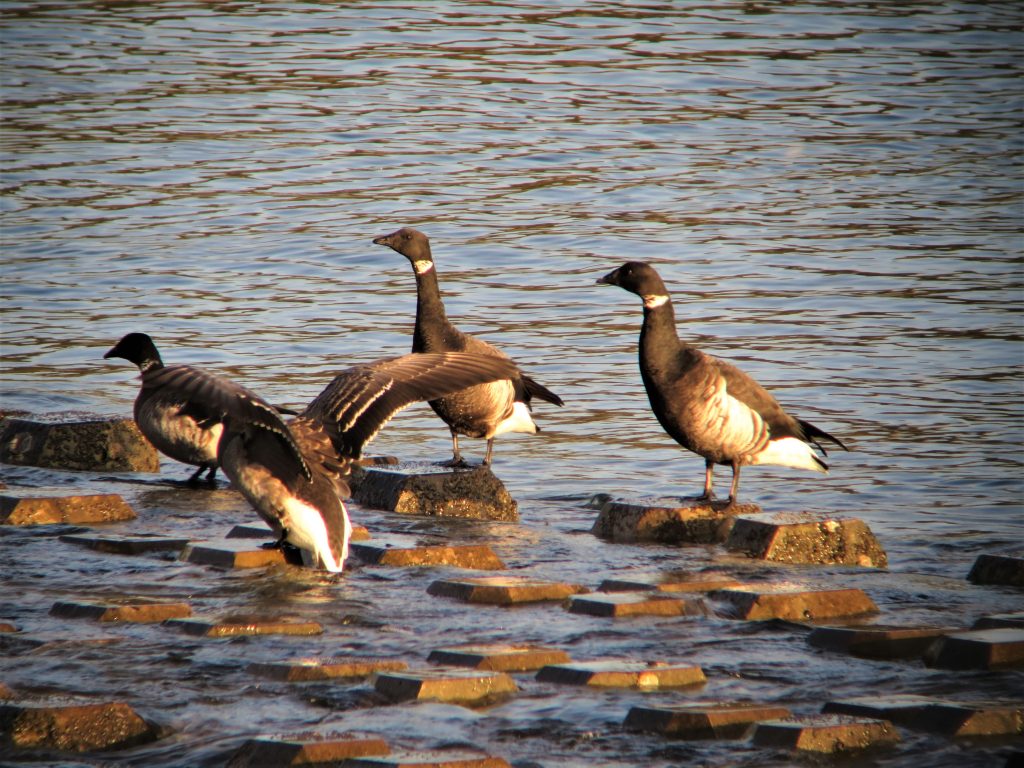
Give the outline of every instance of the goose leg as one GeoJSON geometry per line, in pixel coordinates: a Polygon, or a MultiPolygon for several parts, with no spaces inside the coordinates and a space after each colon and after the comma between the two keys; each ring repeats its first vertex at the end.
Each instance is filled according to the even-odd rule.
{"type": "Polygon", "coordinates": [[[713,480],[714,462],[710,460],[706,459],[706,466],[704,490],[702,495],[697,497],[696,501],[711,501],[713,498],[713,480]]]}
{"type": "Polygon", "coordinates": [[[215,476],[218,468],[216,464],[209,467],[209,471],[206,477],[206,482],[212,485],[216,485],[215,476]]]}
{"type": "Polygon", "coordinates": [[[738,460],[734,460],[732,463],[733,476],[730,490],[729,501],[730,504],[736,503],[738,494],[740,471],[740,464],[738,460]]]}
{"type": "Polygon", "coordinates": [[[455,468],[468,466],[466,461],[462,457],[459,450],[458,441],[458,437],[454,430],[451,431],[453,451],[453,455],[452,459],[446,462],[442,462],[440,466],[445,466],[455,468]]]}
{"type": "Polygon", "coordinates": [[[200,465],[196,471],[190,476],[186,482],[190,485],[198,485],[200,476],[208,469],[205,465],[200,465]]]}
{"type": "Polygon", "coordinates": [[[491,462],[493,448],[494,438],[487,439],[485,456],[483,460],[483,466],[490,466],[491,462]]]}

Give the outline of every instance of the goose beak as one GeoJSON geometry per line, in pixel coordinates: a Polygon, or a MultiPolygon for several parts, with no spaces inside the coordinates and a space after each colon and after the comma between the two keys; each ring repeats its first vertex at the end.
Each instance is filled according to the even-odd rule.
{"type": "Polygon", "coordinates": [[[615,279],[617,275],[618,270],[613,270],[613,271],[600,278],[596,279],[596,284],[601,285],[616,285],[615,279]]]}
{"type": "Polygon", "coordinates": [[[390,245],[389,240],[390,235],[386,235],[384,236],[380,236],[373,239],[371,243],[378,245],[390,245]]]}

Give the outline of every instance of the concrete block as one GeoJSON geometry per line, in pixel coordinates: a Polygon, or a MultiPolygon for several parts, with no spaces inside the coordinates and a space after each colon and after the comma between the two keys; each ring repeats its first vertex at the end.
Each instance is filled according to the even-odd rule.
{"type": "Polygon", "coordinates": [[[196,543],[188,545],[181,554],[180,559],[194,564],[211,566],[224,569],[238,569],[266,567],[274,565],[287,563],[285,552],[280,548],[265,548],[247,539],[226,539],[216,542],[196,543]]]}
{"type": "Polygon", "coordinates": [[[928,666],[950,669],[1002,669],[1024,667],[1024,630],[1012,628],[1001,628],[970,631],[948,635],[935,641],[924,653],[924,661],[928,666]]]}
{"type": "Polygon", "coordinates": [[[439,664],[492,671],[517,672],[536,670],[546,665],[563,663],[571,661],[569,654],[562,650],[530,645],[488,644],[470,644],[433,650],[428,657],[428,661],[439,664]]]}
{"type": "Polygon", "coordinates": [[[505,696],[515,693],[518,689],[513,679],[507,674],[500,672],[448,668],[414,671],[376,673],[374,685],[376,691],[393,701],[423,700],[427,699],[462,704],[474,704],[489,703],[505,696]]]}
{"type": "Polygon", "coordinates": [[[971,628],[976,630],[985,629],[1010,628],[1024,629],[1024,612],[1011,613],[997,614],[979,617],[971,628]]]}
{"type": "Polygon", "coordinates": [[[837,564],[883,568],[887,566],[887,555],[866,523],[856,518],[834,519],[808,513],[775,513],[777,514],[744,515],[737,517],[726,541],[726,549],[743,553],[752,558],[776,562],[812,564],[837,564]]]}
{"type": "Polygon", "coordinates": [[[682,598],[660,593],[638,592],[640,593],[618,592],[616,593],[593,594],[573,596],[568,599],[566,608],[572,613],[604,617],[651,616],[684,616],[707,615],[707,610],[702,600],[694,598],[682,598]]]}
{"type": "Polygon", "coordinates": [[[788,585],[780,585],[774,588],[770,585],[759,585],[755,588],[736,588],[716,591],[710,594],[714,599],[726,602],[731,608],[725,612],[726,617],[748,620],[783,619],[797,621],[812,621],[831,618],[869,614],[878,612],[877,606],[861,589],[806,590],[788,585]]]}
{"type": "Polygon", "coordinates": [[[52,749],[70,752],[87,752],[122,749],[155,740],[159,736],[156,727],[137,714],[128,704],[121,702],[71,706],[33,707],[15,705],[0,705],[0,742],[21,749],[52,749]]]}
{"type": "Polygon", "coordinates": [[[4,621],[0,621],[0,633],[11,633],[19,631],[18,627],[13,623],[4,621]]]}
{"type": "Polygon", "coordinates": [[[591,530],[594,535],[615,542],[656,542],[668,544],[697,544],[720,543],[725,542],[736,514],[757,514],[761,509],[753,504],[729,505],[727,501],[699,502],[692,499],[666,498],[645,498],[632,500],[608,499],[600,504],[598,517],[591,530]]]}
{"type": "Polygon", "coordinates": [[[756,722],[790,717],[790,712],[786,707],[746,704],[714,705],[685,704],[681,705],[664,704],[656,706],[635,706],[631,708],[624,723],[627,729],[639,731],[659,733],[666,736],[687,739],[734,739],[743,738],[756,722]]]}
{"type": "Polygon", "coordinates": [[[217,622],[194,619],[172,619],[162,622],[164,626],[180,630],[192,636],[217,638],[226,637],[265,635],[297,635],[301,636],[318,635],[324,631],[318,622],[299,622],[264,620],[257,618],[240,618],[217,622]]]}
{"type": "Polygon", "coordinates": [[[827,702],[822,712],[883,719],[909,728],[937,733],[953,738],[964,737],[1013,736],[1024,733],[1024,704],[995,704],[991,703],[971,704],[939,700],[924,696],[906,695],[870,696],[827,702]]]}
{"type": "Polygon", "coordinates": [[[506,566],[488,545],[418,545],[414,541],[391,537],[369,543],[356,541],[350,545],[353,554],[369,564],[391,566],[450,566],[469,569],[486,570],[503,570],[506,566]]]}
{"type": "Polygon", "coordinates": [[[140,432],[133,419],[109,419],[59,423],[50,423],[17,418],[0,419],[0,461],[10,464],[35,466],[69,470],[123,472],[159,472],[159,460],[157,451],[140,432]]]}
{"type": "Polygon", "coordinates": [[[510,768],[509,763],[502,758],[464,750],[423,750],[394,752],[387,756],[356,758],[346,761],[345,768],[510,768]]]}
{"type": "Polygon", "coordinates": [[[366,678],[377,672],[384,671],[403,671],[409,666],[404,662],[397,660],[360,657],[336,657],[332,658],[304,658],[291,661],[271,663],[252,663],[247,668],[249,672],[284,682],[300,682],[321,681],[335,679],[357,679],[366,678]]]}
{"type": "Polygon", "coordinates": [[[1024,553],[1004,553],[1002,554],[983,554],[977,557],[967,577],[972,583],[987,585],[1002,585],[1024,587],[1024,553]]]}
{"type": "Polygon", "coordinates": [[[808,643],[816,648],[845,652],[858,657],[881,659],[919,658],[935,639],[951,632],[949,628],[908,628],[872,626],[868,627],[821,627],[813,629],[807,636],[808,643]]]}
{"type": "Polygon", "coordinates": [[[705,592],[739,586],[740,582],[727,574],[719,572],[670,572],[664,573],[630,574],[630,576],[605,578],[598,587],[599,592],[627,592],[648,590],[662,592],[705,592]]]}
{"type": "Polygon", "coordinates": [[[62,601],[54,603],[50,611],[51,615],[63,618],[85,618],[105,622],[146,623],[160,622],[168,619],[185,618],[191,616],[191,607],[185,603],[174,603],[139,600],[124,600],[103,604],[62,601]]]}
{"type": "Polygon", "coordinates": [[[894,744],[900,740],[899,733],[888,721],[839,715],[810,715],[763,722],[757,724],[752,742],[758,746],[828,754],[844,753],[876,746],[894,744]]]}
{"type": "Polygon", "coordinates": [[[571,595],[587,591],[581,585],[546,581],[522,577],[498,576],[435,581],[428,587],[428,594],[453,598],[466,602],[499,605],[510,605],[524,603],[563,600],[571,595]]]}
{"type": "Polygon", "coordinates": [[[672,664],[664,662],[637,662],[614,660],[549,665],[542,668],[535,677],[540,682],[587,686],[649,689],[683,687],[704,684],[707,679],[699,666],[672,664]]]}
{"type": "Polygon", "coordinates": [[[133,536],[124,536],[105,534],[69,534],[60,536],[61,541],[87,547],[100,552],[117,554],[134,555],[156,552],[181,552],[189,543],[189,539],[164,537],[147,534],[141,534],[133,536]]]}
{"type": "Polygon", "coordinates": [[[279,766],[320,765],[335,765],[343,761],[359,757],[386,755],[390,753],[389,745],[381,738],[355,738],[327,739],[316,741],[300,741],[259,738],[245,741],[228,761],[227,768],[275,768],[279,766]]]}
{"type": "MultiPolygon", "coordinates": [[[[276,535],[265,525],[254,524],[250,525],[239,524],[232,527],[225,537],[231,539],[237,538],[266,540],[271,541],[276,540],[276,535]]],[[[353,523],[350,537],[350,541],[365,541],[371,538],[370,531],[364,526],[353,523]]]]}
{"type": "Polygon", "coordinates": [[[396,467],[356,469],[351,480],[354,501],[363,506],[401,513],[489,520],[518,521],[517,505],[500,481],[488,467],[478,466],[467,469],[453,469],[425,463],[404,463],[396,467]]]}
{"type": "Polygon", "coordinates": [[[58,497],[33,497],[9,495],[0,495],[0,524],[13,525],[80,524],[106,523],[136,519],[135,511],[117,494],[92,494],[85,495],[58,497]]]}

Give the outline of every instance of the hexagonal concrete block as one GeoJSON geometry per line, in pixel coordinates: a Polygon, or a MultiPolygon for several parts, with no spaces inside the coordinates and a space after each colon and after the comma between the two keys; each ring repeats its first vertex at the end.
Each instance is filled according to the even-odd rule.
{"type": "Polygon", "coordinates": [[[670,544],[703,544],[724,542],[737,514],[753,514],[760,512],[760,508],[752,504],[729,505],[727,501],[699,502],[693,499],[679,498],[648,498],[625,500],[609,498],[600,502],[598,516],[591,530],[594,535],[615,542],[656,542],[670,544]]]}
{"type": "Polygon", "coordinates": [[[967,577],[971,583],[989,585],[1002,585],[1024,587],[1024,552],[1018,553],[983,554],[977,557],[967,577]]]}
{"type": "Polygon", "coordinates": [[[587,591],[581,585],[510,576],[497,576],[435,581],[429,586],[428,593],[432,595],[448,597],[472,603],[500,605],[509,605],[534,602],[563,600],[571,595],[587,591]]]}
{"type": "MultiPolygon", "coordinates": [[[[239,524],[233,526],[224,537],[230,539],[238,538],[249,539],[258,539],[270,541],[274,541],[277,537],[268,526],[261,524],[239,524]]],[[[350,541],[365,541],[371,539],[371,535],[367,527],[357,524],[352,524],[350,541]]]]}
{"type": "Polygon", "coordinates": [[[1020,612],[986,615],[976,620],[971,628],[976,630],[985,629],[1010,628],[1024,629],[1024,611],[1020,612]]]}
{"type": "Polygon", "coordinates": [[[123,749],[155,740],[159,735],[156,727],[144,719],[128,704],[120,702],[66,706],[36,706],[0,705],[0,744],[6,743],[19,749],[53,749],[70,752],[87,752],[123,749]]]}
{"type": "Polygon", "coordinates": [[[928,666],[959,670],[974,669],[1006,669],[1024,666],[1024,630],[1011,628],[969,631],[948,635],[935,641],[924,653],[924,661],[928,666]]]}
{"type": "Polygon", "coordinates": [[[701,668],[696,666],[655,662],[606,660],[552,665],[545,666],[536,674],[536,679],[540,682],[587,686],[650,689],[682,687],[705,684],[706,678],[701,668]]]}
{"type": "Polygon", "coordinates": [[[51,608],[50,614],[62,618],[85,618],[103,622],[148,623],[160,622],[169,619],[190,617],[191,609],[189,604],[130,599],[101,604],[65,601],[56,602],[51,608]]]}
{"type": "Polygon", "coordinates": [[[570,597],[567,602],[567,610],[572,613],[604,617],[657,616],[690,616],[707,615],[708,611],[702,600],[695,598],[683,598],[661,593],[639,592],[641,593],[617,592],[611,593],[579,595],[570,597]]]}
{"type": "Polygon", "coordinates": [[[0,419],[0,461],[10,464],[38,466],[66,470],[126,472],[159,472],[159,459],[157,451],[142,435],[133,419],[101,419],[61,423],[54,423],[15,418],[0,419]]]}
{"type": "Polygon", "coordinates": [[[748,620],[786,619],[796,621],[812,621],[830,618],[878,613],[877,605],[860,589],[808,590],[788,585],[756,585],[758,587],[726,589],[710,593],[713,598],[724,601],[732,607],[724,613],[727,617],[748,620]]]}
{"type": "Polygon", "coordinates": [[[291,661],[277,662],[251,663],[247,668],[249,672],[280,681],[291,682],[306,682],[336,679],[362,679],[382,671],[401,671],[407,669],[408,664],[400,660],[360,657],[325,657],[321,658],[303,658],[291,661]]]}
{"type": "Polygon", "coordinates": [[[887,555],[866,523],[856,518],[827,518],[809,513],[775,513],[755,515],[743,515],[736,518],[726,542],[726,549],[743,553],[752,558],[784,563],[837,564],[871,567],[887,567],[887,555]]]}
{"type": "Polygon", "coordinates": [[[120,495],[113,494],[90,494],[60,497],[36,497],[12,495],[0,495],[0,524],[12,525],[87,524],[116,522],[136,519],[136,514],[120,495]]]}
{"type": "Polygon", "coordinates": [[[479,570],[503,570],[506,566],[488,545],[418,545],[414,540],[400,537],[386,537],[369,543],[363,542],[355,542],[350,545],[353,554],[369,564],[400,567],[407,566],[448,566],[479,570]]]}
{"type": "Polygon", "coordinates": [[[131,536],[107,534],[68,534],[60,536],[61,541],[89,548],[99,552],[128,555],[134,555],[165,552],[181,552],[189,543],[189,539],[181,538],[164,537],[150,534],[139,534],[131,536]]]}
{"type": "Polygon", "coordinates": [[[898,742],[901,736],[889,721],[827,714],[795,717],[758,723],[753,736],[754,745],[800,751],[833,754],[849,752],[898,742]]]}
{"type": "Polygon", "coordinates": [[[233,754],[227,764],[227,768],[271,768],[276,766],[335,765],[353,758],[387,755],[391,752],[388,744],[381,738],[357,738],[327,739],[316,741],[279,740],[267,738],[248,739],[233,754]]]}
{"type": "Polygon", "coordinates": [[[302,622],[267,620],[256,618],[241,619],[237,618],[221,621],[207,621],[196,619],[171,619],[163,622],[163,626],[180,630],[192,636],[216,638],[263,635],[298,635],[305,636],[322,634],[323,626],[316,622],[302,622]]]}
{"type": "Polygon", "coordinates": [[[180,559],[197,565],[205,565],[223,569],[234,569],[257,568],[287,563],[285,551],[281,548],[271,548],[253,544],[251,539],[239,538],[221,540],[214,542],[200,542],[189,544],[181,554],[180,559]]]}
{"type": "Polygon", "coordinates": [[[888,696],[868,696],[829,702],[823,707],[823,712],[889,720],[900,725],[915,729],[938,733],[952,738],[967,737],[1014,736],[1024,734],[1024,703],[1009,704],[989,703],[973,704],[945,701],[924,696],[908,695],[892,695],[888,696]]]}
{"type": "Polygon", "coordinates": [[[432,669],[428,670],[376,673],[374,685],[375,690],[393,701],[403,701],[428,699],[463,704],[489,703],[499,698],[515,693],[518,689],[513,679],[505,673],[462,669],[432,669]]]}
{"type": "Polygon", "coordinates": [[[791,713],[786,707],[748,704],[709,705],[693,704],[663,704],[654,706],[635,706],[631,708],[624,723],[626,729],[658,733],[670,737],[688,739],[742,739],[758,722],[789,717],[791,713]]]}
{"type": "Polygon", "coordinates": [[[739,586],[740,582],[732,576],[721,572],[681,571],[662,573],[647,573],[631,574],[627,576],[605,578],[598,587],[598,592],[628,592],[649,590],[660,592],[705,592],[739,586]]]}
{"type": "Polygon", "coordinates": [[[483,670],[507,672],[518,672],[536,670],[546,665],[570,662],[569,654],[562,650],[531,645],[495,644],[468,644],[443,648],[432,651],[428,657],[428,661],[439,664],[454,666],[461,666],[483,670]]]}
{"type": "Polygon", "coordinates": [[[881,659],[918,658],[939,637],[948,634],[951,630],[947,628],[921,628],[871,626],[867,627],[817,627],[807,635],[807,642],[814,647],[830,650],[845,652],[858,657],[881,659]]]}

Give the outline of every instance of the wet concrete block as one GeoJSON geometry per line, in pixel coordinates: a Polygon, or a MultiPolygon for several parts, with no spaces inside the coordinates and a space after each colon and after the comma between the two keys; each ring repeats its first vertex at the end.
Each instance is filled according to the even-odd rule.
{"type": "Polygon", "coordinates": [[[147,623],[160,622],[168,619],[185,618],[191,616],[191,609],[188,604],[134,600],[126,600],[103,604],[63,601],[55,602],[50,611],[51,615],[63,618],[84,618],[104,622],[147,623]]]}
{"type": "Polygon", "coordinates": [[[996,614],[981,617],[975,621],[972,629],[979,630],[983,629],[1012,628],[1024,629],[1024,612],[996,614]]]}
{"type": "Polygon", "coordinates": [[[4,621],[0,621],[0,633],[11,633],[19,631],[18,627],[13,623],[4,621]]]}
{"type": "Polygon", "coordinates": [[[736,588],[716,591],[710,594],[714,599],[726,602],[731,608],[725,612],[727,617],[748,620],[783,619],[797,621],[813,621],[822,619],[878,613],[877,605],[860,589],[848,589],[808,591],[786,585],[774,589],[768,585],[764,585],[755,590],[744,588],[736,588]]]}
{"type": "Polygon", "coordinates": [[[454,598],[465,602],[500,605],[509,605],[535,602],[563,600],[571,595],[586,592],[585,588],[579,585],[533,579],[523,577],[499,576],[435,581],[428,587],[428,593],[432,595],[454,598]]]}
{"type": "Polygon", "coordinates": [[[787,708],[759,705],[665,705],[656,706],[635,706],[631,708],[624,722],[625,727],[631,730],[657,733],[671,737],[687,739],[742,739],[758,721],[774,720],[789,717],[791,713],[787,708]]]}
{"type": "Polygon", "coordinates": [[[756,727],[753,739],[754,745],[809,752],[833,754],[842,753],[895,743],[900,740],[899,733],[889,721],[829,714],[793,717],[759,723],[756,727]]]}
{"type": "Polygon", "coordinates": [[[227,768],[274,768],[278,766],[287,766],[335,764],[354,758],[390,754],[390,748],[384,740],[379,738],[357,738],[327,739],[319,741],[300,741],[259,738],[245,741],[228,761],[227,768]]]}
{"type": "Polygon", "coordinates": [[[925,651],[923,658],[927,666],[958,670],[973,669],[1002,669],[1024,667],[1024,630],[1012,628],[1002,628],[970,631],[948,635],[937,640],[925,651]]]}
{"type": "Polygon", "coordinates": [[[400,660],[360,657],[325,657],[323,658],[304,658],[292,661],[265,663],[252,663],[247,668],[249,672],[284,682],[300,682],[321,681],[335,679],[356,679],[367,678],[377,672],[386,671],[404,671],[408,665],[400,660]]]}
{"type": "Polygon", "coordinates": [[[626,592],[650,590],[660,592],[705,592],[739,586],[740,582],[727,574],[716,572],[670,572],[666,573],[631,574],[630,576],[605,578],[598,587],[598,592],[626,592]]]}
{"type": "Polygon", "coordinates": [[[684,687],[705,684],[706,678],[700,666],[672,664],[664,662],[638,662],[609,660],[592,662],[549,665],[544,667],[536,674],[536,680],[540,682],[585,686],[650,689],[684,687]]]}
{"type": "Polygon", "coordinates": [[[918,658],[939,637],[948,634],[951,630],[947,628],[907,628],[870,626],[872,627],[820,627],[813,630],[807,635],[807,642],[814,647],[848,653],[858,657],[881,659],[918,658]]]}
{"type": "Polygon", "coordinates": [[[823,707],[823,712],[884,719],[909,728],[937,733],[953,738],[964,737],[1009,736],[1024,734],[1024,704],[970,704],[938,700],[923,696],[907,695],[869,696],[829,702],[823,707]]]}
{"type": "Polygon", "coordinates": [[[0,495],[0,524],[13,525],[86,524],[116,522],[136,519],[136,514],[120,495],[112,494],[91,494],[85,495],[58,497],[28,497],[9,495],[0,495]]]}
{"type": "Polygon", "coordinates": [[[427,699],[462,704],[472,704],[487,703],[508,695],[514,694],[518,689],[514,681],[509,675],[501,672],[459,669],[434,669],[421,671],[381,672],[376,674],[374,685],[376,691],[393,701],[423,700],[427,699]]]}
{"type": "Polygon", "coordinates": [[[0,461],[10,464],[35,466],[69,470],[124,472],[159,472],[159,460],[157,451],[142,435],[133,419],[117,419],[95,420],[61,423],[49,423],[17,418],[0,419],[0,461]]]}
{"type": "Polygon", "coordinates": [[[181,554],[180,559],[194,564],[211,566],[224,569],[234,569],[257,568],[286,563],[286,556],[282,548],[265,548],[246,539],[225,540],[214,543],[203,543],[189,544],[181,554]]]}
{"type": "MultiPolygon", "coordinates": [[[[266,525],[243,525],[239,524],[232,527],[226,535],[227,539],[256,539],[272,541],[278,537],[266,525]]],[[[350,536],[350,541],[361,541],[370,540],[371,534],[365,526],[353,524],[350,536]]]]}
{"type": "Polygon", "coordinates": [[[656,542],[670,544],[698,544],[723,543],[726,539],[737,514],[757,514],[761,509],[753,504],[729,505],[727,501],[699,502],[692,499],[666,498],[646,498],[633,500],[609,499],[600,503],[598,516],[591,530],[594,535],[615,542],[656,542]]]}
{"type": "Polygon", "coordinates": [[[158,730],[122,701],[106,703],[70,706],[32,707],[13,705],[0,705],[0,742],[22,749],[53,749],[71,752],[86,752],[122,749],[158,739],[158,730]]]}
{"type": "Polygon", "coordinates": [[[569,654],[562,650],[530,645],[492,644],[470,644],[433,650],[428,657],[428,661],[439,664],[472,668],[482,670],[506,672],[519,672],[536,670],[546,665],[564,663],[571,661],[569,654]]]}
{"type": "Polygon", "coordinates": [[[426,463],[404,463],[396,467],[360,469],[352,474],[353,500],[363,506],[401,513],[489,520],[518,521],[517,505],[500,481],[488,467],[478,466],[467,469],[454,469],[426,463]]]}
{"type": "Polygon", "coordinates": [[[503,570],[506,566],[488,545],[419,545],[399,540],[385,541],[371,543],[359,542],[350,545],[352,553],[368,564],[388,566],[448,566],[480,570],[503,570]]]}
{"type": "Polygon", "coordinates": [[[571,613],[605,617],[650,616],[684,616],[707,615],[707,610],[702,600],[694,598],[681,598],[659,593],[642,592],[638,593],[619,592],[615,593],[592,594],[573,596],[568,599],[567,608],[571,613]]]}
{"type": "Polygon", "coordinates": [[[60,536],[61,541],[87,547],[100,552],[117,554],[132,555],[144,554],[156,552],[181,552],[189,543],[189,539],[163,537],[154,535],[144,534],[132,536],[123,536],[103,534],[68,534],[60,536]]]}
{"type": "Polygon", "coordinates": [[[883,568],[887,566],[887,555],[866,523],[856,518],[826,518],[808,513],[776,513],[737,517],[726,541],[726,549],[743,553],[752,558],[776,562],[811,564],[837,564],[883,568]]]}
{"type": "Polygon", "coordinates": [[[967,577],[972,583],[987,585],[1002,585],[1024,587],[1024,553],[1012,554],[983,554],[977,557],[967,577]]]}
{"type": "Polygon", "coordinates": [[[358,758],[346,761],[345,768],[510,768],[509,763],[502,758],[463,750],[423,750],[394,752],[387,756],[358,758]]]}
{"type": "Polygon", "coordinates": [[[269,620],[257,618],[240,618],[216,622],[196,619],[170,619],[163,622],[163,626],[180,630],[192,636],[216,638],[243,636],[270,635],[290,635],[305,636],[322,634],[323,626],[316,622],[300,622],[269,620]]]}

